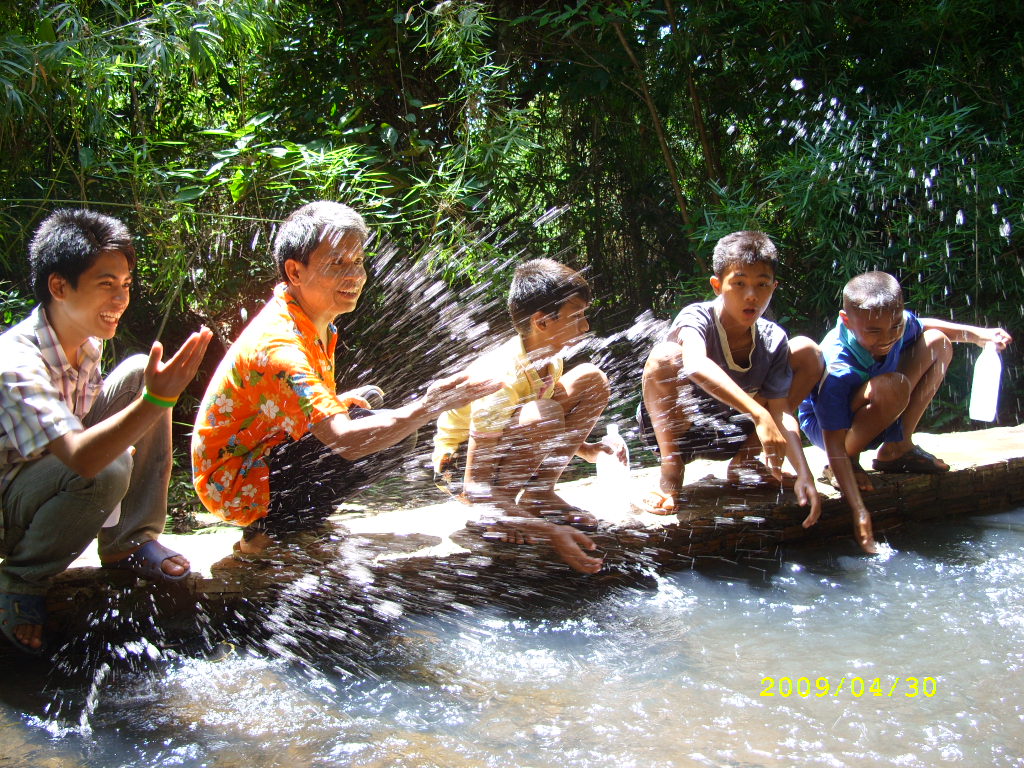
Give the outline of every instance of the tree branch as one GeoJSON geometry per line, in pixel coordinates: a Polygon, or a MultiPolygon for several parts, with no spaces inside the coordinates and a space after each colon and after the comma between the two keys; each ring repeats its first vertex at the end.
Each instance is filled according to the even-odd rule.
{"type": "Polygon", "coordinates": [[[622,45],[638,74],[642,98],[650,113],[653,125],[668,172],[673,191],[687,232],[691,232],[693,228],[690,218],[687,203],[678,180],[678,171],[670,150],[661,120],[647,86],[643,70],[621,28],[620,23],[613,21],[612,25],[622,45]]]}

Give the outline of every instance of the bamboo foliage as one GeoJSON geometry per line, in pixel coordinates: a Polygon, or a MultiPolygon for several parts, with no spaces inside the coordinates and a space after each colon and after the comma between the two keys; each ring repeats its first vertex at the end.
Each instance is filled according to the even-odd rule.
{"type": "Polygon", "coordinates": [[[8,5],[0,35],[0,216],[0,311],[13,318],[25,307],[24,244],[41,217],[58,205],[92,204],[126,218],[144,249],[131,327],[143,335],[209,321],[228,339],[274,278],[265,254],[275,220],[307,199],[330,196],[358,205],[385,239],[456,288],[500,296],[511,257],[547,254],[589,269],[597,290],[596,328],[613,331],[646,308],[663,317],[707,293],[708,255],[716,238],[736,228],[763,227],[782,245],[784,284],[772,305],[792,331],[818,335],[832,320],[837,292],[848,275],[872,266],[897,272],[919,309],[970,322],[1002,322],[1023,338],[1024,276],[1020,253],[1024,82],[1024,8],[991,0],[879,3],[856,0],[769,1],[469,0],[327,3],[304,0],[43,0],[8,5]]]}

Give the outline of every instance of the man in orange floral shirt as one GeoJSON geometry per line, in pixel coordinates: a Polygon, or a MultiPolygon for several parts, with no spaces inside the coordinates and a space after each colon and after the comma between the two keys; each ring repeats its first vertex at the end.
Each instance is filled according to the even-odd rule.
{"type": "Polygon", "coordinates": [[[319,200],[297,209],[280,225],[272,251],[282,280],[268,302],[231,346],[210,382],[199,411],[192,440],[193,484],[208,510],[246,528],[235,552],[255,555],[284,534],[318,528],[344,498],[392,470],[403,452],[402,441],[444,411],[467,404],[496,390],[498,382],[471,380],[464,373],[433,382],[421,399],[394,410],[372,410],[364,397],[373,387],[337,395],[333,360],[338,335],[332,320],[354,310],[366,280],[362,251],[369,232],[361,216],[347,205],[319,200]]]}

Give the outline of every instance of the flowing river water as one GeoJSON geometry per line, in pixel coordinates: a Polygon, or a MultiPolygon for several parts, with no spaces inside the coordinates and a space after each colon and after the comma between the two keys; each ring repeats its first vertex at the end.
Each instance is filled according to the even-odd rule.
{"type": "Polygon", "coordinates": [[[643,583],[584,590],[553,585],[534,596],[498,604],[396,619],[388,632],[368,639],[381,647],[379,661],[350,668],[222,645],[214,660],[181,654],[146,671],[111,676],[89,692],[88,714],[72,720],[47,716],[47,698],[82,694],[48,688],[44,672],[30,668],[5,670],[0,701],[0,767],[49,766],[203,766],[260,768],[274,766],[444,767],[525,766],[644,768],[663,766],[1024,766],[1024,509],[904,531],[875,559],[832,550],[791,551],[770,571],[727,565],[652,577],[643,583]]]}

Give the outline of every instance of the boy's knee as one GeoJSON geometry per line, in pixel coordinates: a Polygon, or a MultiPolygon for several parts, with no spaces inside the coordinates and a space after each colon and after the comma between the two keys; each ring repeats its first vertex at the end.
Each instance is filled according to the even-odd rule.
{"type": "Polygon", "coordinates": [[[824,359],[818,344],[808,337],[798,336],[789,340],[790,358],[790,365],[795,374],[805,371],[820,376],[824,369],[824,359]]]}
{"type": "Polygon", "coordinates": [[[923,332],[924,342],[930,353],[933,361],[942,363],[948,365],[952,358],[953,354],[953,350],[952,343],[942,330],[935,329],[928,329],[923,332]]]}
{"type": "Polygon", "coordinates": [[[656,344],[650,353],[644,367],[643,378],[645,383],[652,381],[658,384],[664,384],[670,381],[676,381],[683,366],[683,351],[681,345],[667,341],[656,344]]]}
{"type": "Polygon", "coordinates": [[[904,374],[897,372],[889,372],[870,379],[869,400],[875,404],[894,404],[899,406],[901,411],[909,402],[912,389],[909,378],[904,374]]]}
{"type": "Polygon", "coordinates": [[[565,418],[562,406],[555,399],[539,399],[523,405],[520,411],[519,424],[524,427],[560,430],[564,425],[565,418]]]}
{"type": "Polygon", "coordinates": [[[677,371],[682,364],[683,351],[681,345],[671,342],[665,341],[657,344],[653,347],[648,357],[646,367],[656,369],[669,368],[677,371]]]}
{"type": "Polygon", "coordinates": [[[93,477],[90,481],[92,492],[98,506],[108,512],[121,501],[126,494],[129,486],[133,467],[133,460],[128,451],[124,451],[108,465],[93,477]]]}
{"type": "Polygon", "coordinates": [[[580,389],[587,393],[587,400],[603,400],[606,404],[610,397],[611,389],[607,375],[595,365],[590,363],[585,363],[574,367],[570,373],[580,389]]]}
{"type": "Polygon", "coordinates": [[[135,354],[125,359],[118,365],[105,377],[105,381],[109,383],[117,380],[124,381],[123,385],[130,389],[139,391],[143,388],[146,368],[148,364],[148,356],[143,354],[135,354]]]}

